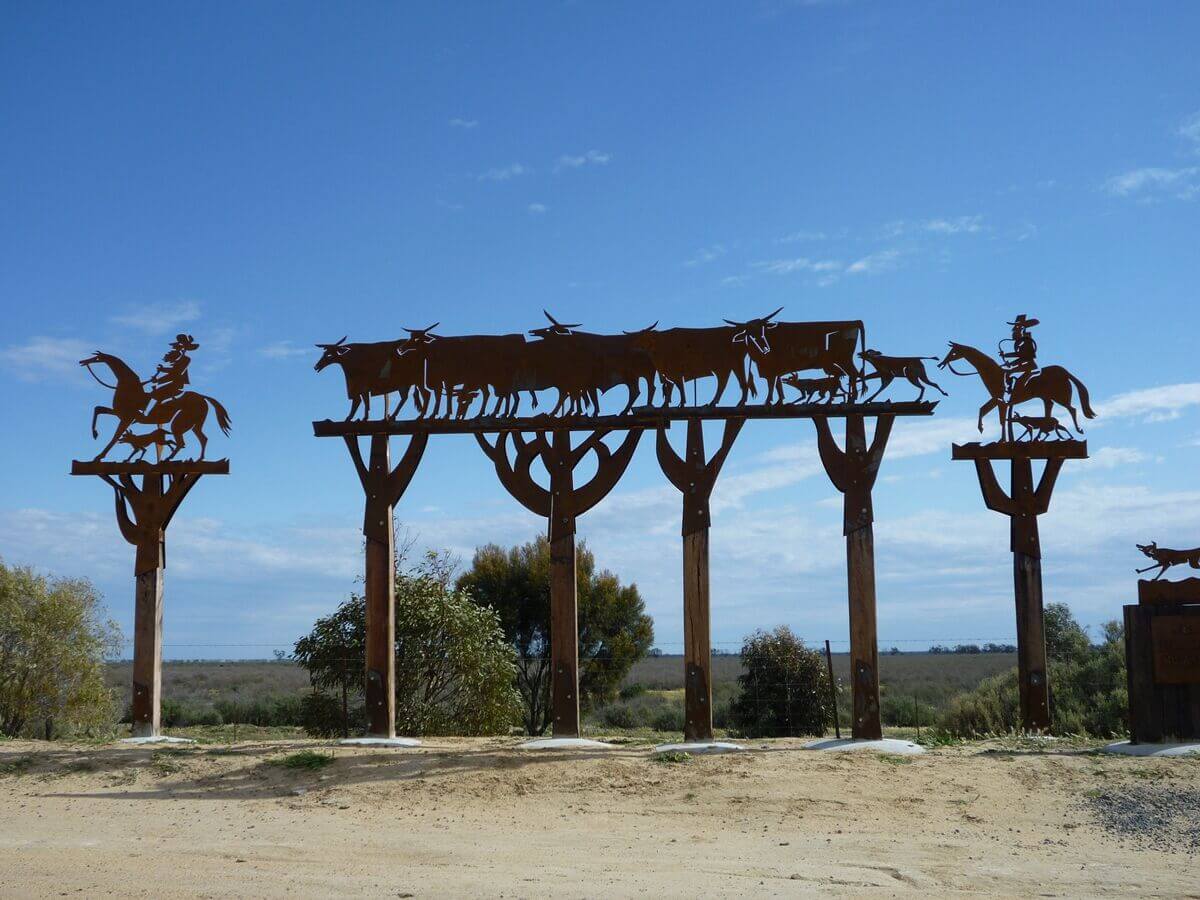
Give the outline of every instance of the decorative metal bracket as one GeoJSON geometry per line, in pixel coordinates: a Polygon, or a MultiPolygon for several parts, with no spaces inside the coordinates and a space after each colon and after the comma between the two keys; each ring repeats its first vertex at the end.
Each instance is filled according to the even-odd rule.
{"type": "Polygon", "coordinates": [[[866,444],[864,416],[850,416],[846,418],[846,446],[844,450],[838,447],[832,435],[828,419],[818,417],[813,419],[817,432],[818,451],[824,467],[833,484],[844,496],[844,535],[871,525],[873,521],[872,491],[894,421],[894,415],[879,415],[870,447],[866,444]]]}
{"type": "Polygon", "coordinates": [[[656,450],[659,463],[668,480],[683,494],[682,535],[687,536],[707,529],[711,525],[710,504],[711,493],[725,460],[746,420],[742,418],[725,420],[721,446],[711,459],[706,462],[705,455],[702,419],[687,419],[687,429],[685,458],[680,458],[669,442],[666,426],[657,431],[656,450]]]}
{"type": "Polygon", "coordinates": [[[603,441],[611,432],[608,428],[592,432],[575,447],[571,446],[570,432],[565,430],[538,431],[530,441],[518,432],[501,432],[493,445],[482,432],[475,435],[479,445],[492,462],[502,484],[515,499],[534,514],[549,519],[549,541],[576,533],[576,519],[598,504],[615,486],[627,468],[642,434],[642,429],[630,429],[616,451],[611,449],[603,441]],[[590,452],[596,453],[596,472],[585,485],[574,487],[574,470],[590,452]],[[547,490],[534,480],[530,467],[539,457],[549,476],[550,486],[547,490]],[[515,451],[513,461],[509,460],[508,443],[510,437],[515,451]]]}
{"type": "Polygon", "coordinates": [[[403,455],[394,468],[389,468],[388,436],[383,434],[371,435],[369,463],[364,463],[358,436],[348,435],[343,436],[366,497],[363,527],[364,537],[381,542],[389,541],[392,510],[409,485],[423,456],[428,440],[428,433],[417,433],[412,435],[403,455]]]}

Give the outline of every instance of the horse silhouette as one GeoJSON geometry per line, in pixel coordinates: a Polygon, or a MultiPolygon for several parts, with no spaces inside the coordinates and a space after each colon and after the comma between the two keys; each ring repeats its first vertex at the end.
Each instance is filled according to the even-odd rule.
{"type": "Polygon", "coordinates": [[[992,397],[979,409],[978,428],[982,434],[984,416],[994,409],[998,411],[1003,439],[1013,441],[1012,408],[1029,401],[1040,400],[1044,405],[1046,417],[1051,417],[1054,403],[1062,406],[1069,412],[1076,431],[1082,435],[1075,407],[1071,403],[1073,397],[1072,386],[1077,393],[1084,416],[1089,419],[1095,418],[1096,414],[1090,405],[1089,395],[1085,385],[1065,368],[1056,365],[1046,366],[1023,382],[1018,382],[1011,395],[1007,396],[1005,372],[1000,363],[984,352],[972,346],[949,342],[950,350],[938,365],[939,369],[947,368],[956,375],[978,374],[992,397]],[[956,372],[951,363],[962,360],[974,366],[975,372],[956,372]]]}
{"type": "Polygon", "coordinates": [[[100,415],[111,415],[119,421],[112,438],[94,460],[101,460],[134,423],[168,427],[174,441],[174,448],[167,458],[172,459],[185,444],[184,434],[191,431],[200,443],[199,459],[203,459],[208,440],[202,428],[207,419],[209,404],[213,407],[218,425],[224,434],[229,435],[231,420],[225,408],[212,397],[192,391],[186,391],[147,410],[151,398],[139,376],[118,357],[97,350],[93,355],[80,361],[80,366],[106,365],[116,379],[116,385],[109,385],[97,378],[101,384],[114,390],[112,406],[96,406],[93,411],[92,434],[94,439],[99,437],[97,422],[100,415]]]}

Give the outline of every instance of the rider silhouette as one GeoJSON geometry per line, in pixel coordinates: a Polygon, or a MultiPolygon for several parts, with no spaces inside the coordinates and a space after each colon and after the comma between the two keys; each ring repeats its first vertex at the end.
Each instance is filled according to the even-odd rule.
{"type": "Polygon", "coordinates": [[[1019,314],[1014,321],[1008,323],[1012,328],[1012,337],[1000,342],[999,350],[1010,396],[1017,388],[1025,383],[1038,368],[1036,359],[1037,345],[1029,330],[1039,324],[1039,320],[1027,318],[1025,314],[1019,314]],[[1011,344],[1012,348],[1009,352],[1004,349],[1006,344],[1011,344]]]}
{"type": "Polygon", "coordinates": [[[148,397],[155,403],[152,409],[161,406],[180,395],[190,382],[187,370],[190,364],[188,352],[197,350],[199,346],[189,334],[178,334],[175,340],[170,344],[171,349],[164,355],[163,360],[157,367],[154,376],[145,383],[153,385],[148,397]]]}

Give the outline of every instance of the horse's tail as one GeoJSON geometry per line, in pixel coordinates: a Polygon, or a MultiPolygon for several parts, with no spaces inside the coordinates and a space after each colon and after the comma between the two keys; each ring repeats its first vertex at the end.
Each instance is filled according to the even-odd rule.
{"type": "Polygon", "coordinates": [[[230,434],[231,420],[228,413],[221,403],[211,396],[201,394],[200,396],[212,406],[216,415],[218,425],[225,435],[230,434]]]}
{"type": "Polygon", "coordinates": [[[1083,412],[1086,418],[1091,419],[1096,418],[1096,413],[1090,405],[1089,394],[1087,388],[1078,378],[1068,371],[1064,369],[1068,378],[1074,385],[1078,394],[1083,412]]]}

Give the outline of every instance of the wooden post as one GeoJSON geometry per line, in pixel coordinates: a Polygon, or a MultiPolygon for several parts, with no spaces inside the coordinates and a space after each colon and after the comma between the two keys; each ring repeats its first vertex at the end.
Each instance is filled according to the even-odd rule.
{"type": "Polygon", "coordinates": [[[580,733],[580,710],[578,692],[578,626],[577,603],[577,564],[575,534],[571,532],[555,538],[550,542],[551,573],[550,578],[552,694],[552,732],[555,737],[578,737],[580,733]]]}
{"type": "Polygon", "coordinates": [[[168,461],[154,463],[144,462],[73,461],[71,475],[97,475],[113,488],[117,522],[122,535],[135,549],[135,599],[132,686],[132,733],[134,737],[154,737],[159,734],[161,722],[165,552],[166,529],[183,500],[203,474],[229,474],[228,460],[168,461]],[[140,486],[134,479],[141,475],[140,486]]]}
{"type": "Polygon", "coordinates": [[[364,563],[365,567],[364,594],[366,609],[366,635],[364,696],[368,722],[368,736],[388,739],[396,737],[395,692],[395,556],[393,514],[394,507],[410,483],[424,452],[428,438],[427,434],[413,435],[399,463],[393,469],[390,462],[390,439],[386,433],[371,434],[368,463],[364,464],[358,437],[346,435],[344,439],[359,477],[365,496],[363,531],[365,542],[364,563]]]}
{"type": "Polygon", "coordinates": [[[475,435],[480,447],[492,461],[498,477],[509,493],[530,511],[547,518],[550,553],[551,728],[555,737],[576,737],[580,735],[576,540],[576,519],[605,497],[626,469],[642,432],[630,429],[617,451],[610,450],[602,440],[610,433],[607,429],[593,431],[574,448],[571,444],[571,431],[565,428],[549,432],[538,432],[528,441],[518,432],[500,432],[492,445],[481,432],[475,435]],[[592,451],[597,455],[596,472],[584,486],[576,487],[573,475],[575,467],[592,451]],[[548,491],[531,478],[530,467],[539,457],[550,478],[548,491]],[[510,439],[515,447],[515,460],[509,460],[508,446],[510,439]]]}
{"type": "Polygon", "coordinates": [[[688,419],[685,456],[681,458],[672,448],[667,437],[667,428],[660,428],[657,437],[657,455],[664,474],[683,494],[682,538],[683,556],[685,714],[684,737],[689,743],[713,740],[711,661],[709,552],[710,496],[724,462],[745,420],[731,419],[726,421],[721,446],[710,461],[705,458],[702,419],[688,419]]]}
{"type": "MultiPolygon", "coordinates": [[[[137,546],[133,663],[132,680],[131,729],[133,737],[152,737],[159,735],[161,722],[163,603],[165,554],[165,530],[158,527],[137,546]]],[[[142,497],[158,499],[162,497],[162,475],[143,475],[142,497]]]]}
{"type": "Polygon", "coordinates": [[[1028,732],[1047,730],[1051,725],[1048,669],[1046,655],[1038,516],[1048,511],[1052,492],[1063,463],[1069,458],[1087,458],[1086,442],[1064,441],[1003,442],[987,445],[969,444],[952,446],[952,459],[973,459],[985,505],[990,509],[1008,516],[1010,520],[1010,549],[1013,554],[1014,591],[1017,635],[1019,692],[1022,729],[1028,732]],[[1006,495],[1000,486],[993,468],[993,461],[1010,459],[1011,473],[1010,492],[1006,495]],[[1045,467],[1035,487],[1032,464],[1034,458],[1045,459],[1045,467]]]}
{"type": "Polygon", "coordinates": [[[894,419],[891,415],[879,415],[871,445],[867,445],[863,415],[848,415],[846,419],[845,450],[838,449],[826,418],[814,418],[818,436],[818,450],[827,473],[836,488],[843,493],[843,528],[846,542],[850,643],[850,666],[853,704],[852,735],[855,739],[877,740],[883,736],[879,708],[879,691],[872,491],[894,419]]]}
{"type": "MultiPolygon", "coordinates": [[[[1045,641],[1040,547],[1037,514],[1017,514],[1010,517],[1011,543],[1013,562],[1018,658],[1019,687],[1022,715],[1022,726],[1025,731],[1040,731],[1050,728],[1048,672],[1045,641]]],[[[1013,459],[1011,463],[1011,497],[1016,498],[1034,497],[1031,459],[1013,459]]]]}

